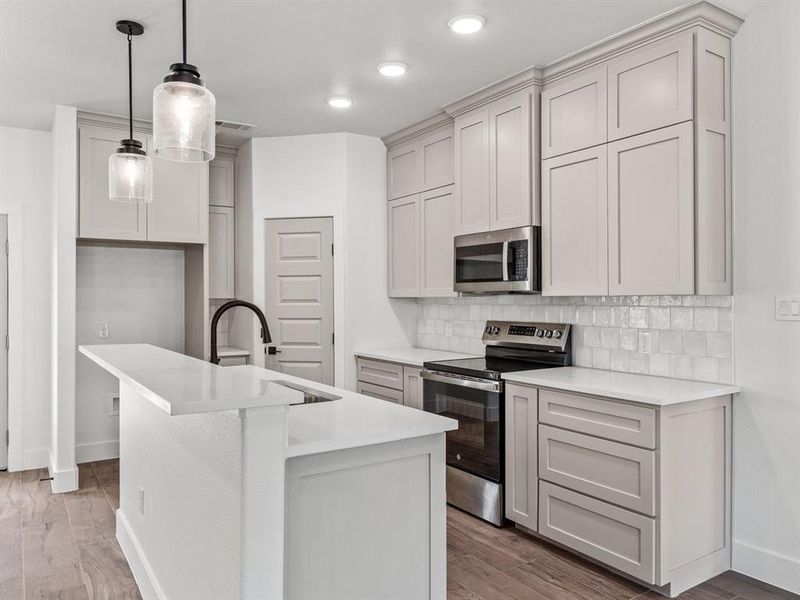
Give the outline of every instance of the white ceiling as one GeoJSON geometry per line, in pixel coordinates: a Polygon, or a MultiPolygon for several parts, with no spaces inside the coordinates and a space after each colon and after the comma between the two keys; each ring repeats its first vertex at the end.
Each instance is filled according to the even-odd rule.
{"type": "MultiPolygon", "coordinates": [[[[281,135],[341,131],[383,136],[432,115],[444,104],[533,65],[545,65],[562,56],[684,3],[680,0],[463,0],[455,1],[413,0],[285,0],[188,0],[189,61],[197,66],[217,100],[217,118],[257,124],[249,135],[281,135]],[[488,19],[484,30],[472,36],[457,36],[448,30],[447,21],[456,14],[479,13],[488,19]],[[397,59],[411,65],[407,76],[394,80],[383,78],[375,71],[378,62],[397,59]],[[323,103],[327,95],[350,95],[355,103],[348,111],[335,111],[323,103]]],[[[165,74],[170,63],[180,61],[180,3],[176,0],[0,0],[0,124],[49,130],[55,104],[73,105],[83,109],[118,114],[127,113],[126,39],[113,28],[116,20],[126,18],[142,22],[146,33],[134,41],[134,113],[138,117],[150,119],[152,90],[165,74]]]]}

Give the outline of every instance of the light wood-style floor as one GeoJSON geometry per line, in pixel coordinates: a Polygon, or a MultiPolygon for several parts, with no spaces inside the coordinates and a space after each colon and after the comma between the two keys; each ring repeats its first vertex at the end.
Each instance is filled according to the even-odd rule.
{"type": "MultiPolygon", "coordinates": [[[[113,460],[80,465],[80,491],[53,496],[49,481],[40,481],[47,471],[0,472],[0,600],[140,600],[140,596],[124,557],[116,541],[114,511],[119,505],[119,461],[113,460]]],[[[448,600],[657,600],[660,596],[568,553],[510,528],[498,529],[458,510],[448,508],[448,600]]],[[[799,600],[798,596],[766,586],[729,572],[684,594],[681,600],[799,600]]]]}

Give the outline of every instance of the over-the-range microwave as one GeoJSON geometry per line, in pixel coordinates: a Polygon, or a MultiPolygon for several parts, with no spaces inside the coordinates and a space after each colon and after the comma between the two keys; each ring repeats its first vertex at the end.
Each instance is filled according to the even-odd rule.
{"type": "Polygon", "coordinates": [[[541,226],[527,226],[488,232],[456,236],[454,242],[454,290],[458,292],[484,293],[517,292],[537,292],[541,290],[540,260],[541,244],[541,226]]]}

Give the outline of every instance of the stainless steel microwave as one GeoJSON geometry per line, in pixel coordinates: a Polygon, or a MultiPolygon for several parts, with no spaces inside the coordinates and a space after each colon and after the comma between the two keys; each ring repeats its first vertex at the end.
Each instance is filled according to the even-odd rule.
{"type": "Polygon", "coordinates": [[[539,292],[541,288],[541,278],[540,274],[541,228],[537,226],[522,227],[489,232],[456,236],[454,242],[454,290],[458,292],[484,293],[491,292],[539,292]]]}

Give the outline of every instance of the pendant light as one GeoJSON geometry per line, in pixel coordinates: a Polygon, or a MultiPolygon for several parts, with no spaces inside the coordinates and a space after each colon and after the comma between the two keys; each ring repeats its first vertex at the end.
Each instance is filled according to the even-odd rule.
{"type": "Polygon", "coordinates": [[[186,0],[182,0],[183,62],[171,64],[169,73],[155,89],[153,95],[153,121],[154,153],[160,157],[183,162],[203,162],[212,160],[215,155],[215,99],[213,94],[204,86],[197,68],[187,62],[186,19],[186,0]]]}
{"type": "Polygon", "coordinates": [[[127,36],[128,47],[129,137],[120,141],[121,147],[109,157],[109,198],[114,201],[132,203],[149,203],[152,199],[152,161],[143,149],[142,143],[133,137],[132,72],[132,37],[140,35],[145,31],[142,25],[133,21],[121,20],[116,23],[116,29],[127,36]]]}

